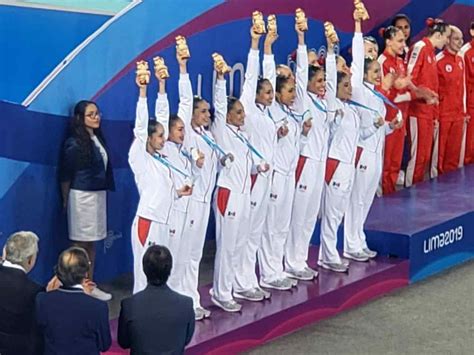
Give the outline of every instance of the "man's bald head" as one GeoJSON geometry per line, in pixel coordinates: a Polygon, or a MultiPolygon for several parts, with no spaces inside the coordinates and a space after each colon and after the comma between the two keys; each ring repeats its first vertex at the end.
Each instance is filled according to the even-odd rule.
{"type": "Polygon", "coordinates": [[[90,269],[90,262],[87,253],[83,248],[75,247],[70,247],[60,254],[56,268],[56,273],[63,286],[69,287],[74,285],[81,284],[88,276],[90,269]]]}

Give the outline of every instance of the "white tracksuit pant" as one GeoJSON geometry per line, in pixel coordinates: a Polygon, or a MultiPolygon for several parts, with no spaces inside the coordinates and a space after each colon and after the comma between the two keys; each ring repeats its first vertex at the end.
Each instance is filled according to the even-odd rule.
{"type": "Polygon", "coordinates": [[[325,184],[325,188],[321,228],[321,244],[319,252],[319,260],[328,263],[341,263],[339,254],[337,250],[337,234],[338,228],[347,209],[349,204],[350,197],[354,176],[354,165],[349,163],[339,162],[337,167],[329,183],[325,184]]]}
{"type": "Polygon", "coordinates": [[[367,150],[363,150],[355,172],[354,185],[351,192],[350,203],[344,218],[344,252],[358,252],[367,247],[366,236],[363,229],[368,213],[373,202],[378,185],[381,177],[383,164],[383,157],[381,152],[372,152],[367,150]]]}
{"type": "Polygon", "coordinates": [[[284,175],[274,170],[270,191],[270,200],[267,214],[265,232],[262,241],[262,246],[258,254],[261,277],[265,283],[272,282],[284,278],[283,263],[285,244],[289,234],[290,225],[293,202],[295,181],[295,174],[284,175]]]}
{"type": "Polygon", "coordinates": [[[187,214],[188,213],[180,210],[172,209],[170,217],[169,232],[169,238],[168,245],[166,245],[170,251],[173,259],[173,264],[170,276],[168,280],[168,285],[177,292],[182,293],[182,280],[184,273],[184,257],[181,255],[183,251],[181,247],[183,237],[188,238],[188,236],[184,236],[184,228],[187,214]]]}
{"type": "Polygon", "coordinates": [[[147,284],[147,280],[143,270],[142,259],[148,247],[155,244],[168,246],[169,242],[169,225],[147,220],[136,215],[132,225],[131,234],[131,240],[134,263],[134,283],[133,292],[134,294],[144,289],[147,284]]]}
{"type": "Polygon", "coordinates": [[[244,253],[236,271],[235,287],[235,291],[239,292],[251,290],[259,287],[256,270],[257,253],[262,245],[262,241],[269,203],[269,199],[271,178],[271,173],[266,175],[258,174],[251,191],[250,200],[250,227],[247,245],[244,253]]]}
{"type": "Polygon", "coordinates": [[[193,304],[195,309],[201,307],[200,300],[200,296],[198,291],[199,273],[199,267],[203,252],[210,211],[210,203],[190,199],[188,209],[184,232],[184,238],[182,238],[180,256],[183,261],[183,270],[181,286],[181,292],[185,295],[193,298],[193,304]]]}
{"type": "Polygon", "coordinates": [[[216,235],[216,250],[214,271],[213,286],[214,297],[221,301],[229,301],[233,299],[232,293],[235,280],[235,272],[239,263],[241,262],[243,253],[245,253],[248,236],[250,220],[250,193],[236,193],[232,191],[218,187],[215,197],[216,235]]]}
{"type": "Polygon", "coordinates": [[[315,226],[319,212],[323,193],[326,162],[300,157],[299,165],[304,160],[304,164],[302,168],[301,174],[296,184],[291,221],[291,227],[289,236],[285,246],[285,269],[295,271],[301,271],[308,267],[306,262],[308,258],[309,245],[315,226]]]}

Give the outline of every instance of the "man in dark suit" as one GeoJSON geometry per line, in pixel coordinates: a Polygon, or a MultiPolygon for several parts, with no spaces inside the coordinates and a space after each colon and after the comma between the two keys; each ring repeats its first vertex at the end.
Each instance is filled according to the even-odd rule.
{"type": "Polygon", "coordinates": [[[7,355],[25,354],[25,355],[41,353],[42,343],[36,326],[34,314],[35,296],[44,288],[27,278],[27,273],[34,268],[38,251],[38,238],[33,232],[18,232],[13,234],[8,238],[3,251],[3,261],[0,267],[0,354],[7,355]]]}
{"type": "Polygon", "coordinates": [[[89,295],[93,287],[88,280],[88,276],[90,269],[90,263],[87,253],[83,248],[71,247],[61,253],[56,268],[56,275],[61,285],[58,289],[47,293],[38,294],[36,300],[36,309],[37,321],[44,338],[44,354],[92,355],[107,351],[111,345],[107,303],[94,298],[89,295]]]}
{"type": "Polygon", "coordinates": [[[195,319],[192,299],[171,290],[166,284],[172,267],[172,257],[169,250],[165,247],[153,244],[146,252],[143,258],[143,267],[148,283],[147,287],[142,291],[137,293],[131,297],[122,301],[118,327],[118,342],[121,347],[126,349],[131,348],[131,355],[146,354],[183,354],[185,347],[190,341],[194,332],[195,319]]]}

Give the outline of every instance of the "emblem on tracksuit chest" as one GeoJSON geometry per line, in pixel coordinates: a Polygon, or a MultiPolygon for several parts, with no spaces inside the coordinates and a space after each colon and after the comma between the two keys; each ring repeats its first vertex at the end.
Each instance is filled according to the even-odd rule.
{"type": "Polygon", "coordinates": [[[274,201],[277,200],[278,196],[277,194],[270,193],[270,199],[274,201]]]}
{"type": "Polygon", "coordinates": [[[250,204],[252,208],[257,206],[257,202],[255,201],[251,201],[250,204]]]}
{"type": "Polygon", "coordinates": [[[307,185],[299,184],[298,189],[303,192],[305,192],[307,189],[307,185]]]}
{"type": "Polygon", "coordinates": [[[176,233],[176,229],[170,229],[169,232],[170,237],[174,237],[176,233]]]}
{"type": "Polygon", "coordinates": [[[234,211],[228,211],[226,215],[227,215],[228,218],[235,218],[236,216],[236,212],[234,211]]]}
{"type": "Polygon", "coordinates": [[[332,184],[333,187],[339,188],[341,185],[341,183],[339,182],[333,181],[332,184]]]}
{"type": "Polygon", "coordinates": [[[450,71],[451,73],[453,69],[451,65],[449,64],[448,63],[445,67],[446,72],[450,73],[450,71]]]}
{"type": "Polygon", "coordinates": [[[359,169],[361,172],[365,172],[367,169],[367,165],[361,165],[363,164],[359,165],[359,169]]]}
{"type": "Polygon", "coordinates": [[[156,243],[152,241],[148,241],[147,245],[148,243],[148,247],[155,245],[156,245],[156,243]]]}

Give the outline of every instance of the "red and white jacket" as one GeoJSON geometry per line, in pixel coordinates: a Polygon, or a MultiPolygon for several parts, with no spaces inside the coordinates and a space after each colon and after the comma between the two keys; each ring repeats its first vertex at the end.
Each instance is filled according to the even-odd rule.
{"type": "Polygon", "coordinates": [[[452,121],[461,120],[465,117],[464,98],[464,65],[461,57],[452,53],[445,49],[436,56],[438,70],[439,86],[439,111],[437,117],[442,121],[452,121]]]}
{"type": "MultiPolygon", "coordinates": [[[[378,61],[381,66],[382,77],[390,73],[394,74],[401,77],[405,77],[407,73],[406,65],[404,61],[401,57],[392,55],[386,50],[379,56],[378,61]]],[[[388,99],[396,105],[401,112],[404,119],[406,119],[408,113],[410,102],[412,95],[408,88],[400,89],[399,90],[393,87],[386,93],[384,93],[388,99]]],[[[385,120],[391,122],[396,116],[398,111],[394,108],[386,104],[386,113],[385,120]]]]}
{"type": "MultiPolygon", "coordinates": [[[[438,77],[434,46],[426,36],[425,38],[415,43],[410,50],[407,69],[412,81],[415,86],[430,89],[437,94],[439,86],[438,81],[438,77]]],[[[434,119],[436,114],[436,109],[435,105],[428,105],[424,99],[415,99],[411,101],[408,115],[423,119],[434,119]]]]}
{"type": "Polygon", "coordinates": [[[467,43],[463,46],[458,54],[464,61],[465,69],[465,100],[466,110],[469,112],[474,112],[474,38],[471,42],[467,43]]]}

